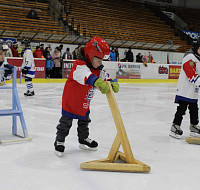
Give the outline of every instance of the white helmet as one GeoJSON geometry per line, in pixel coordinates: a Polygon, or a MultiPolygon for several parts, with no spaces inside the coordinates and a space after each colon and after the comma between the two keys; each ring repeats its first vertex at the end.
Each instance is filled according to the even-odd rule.
{"type": "Polygon", "coordinates": [[[7,44],[3,44],[3,51],[5,51],[9,49],[8,45],[7,44]]]}

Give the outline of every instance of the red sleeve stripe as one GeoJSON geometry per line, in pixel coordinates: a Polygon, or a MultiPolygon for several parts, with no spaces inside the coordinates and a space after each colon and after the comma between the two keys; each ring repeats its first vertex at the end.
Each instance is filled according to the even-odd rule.
{"type": "Polygon", "coordinates": [[[193,68],[190,64],[190,63],[192,60],[191,59],[189,60],[183,64],[183,69],[186,75],[190,80],[190,81],[195,83],[196,81],[199,77],[196,71],[196,65],[193,66],[193,68]]]}

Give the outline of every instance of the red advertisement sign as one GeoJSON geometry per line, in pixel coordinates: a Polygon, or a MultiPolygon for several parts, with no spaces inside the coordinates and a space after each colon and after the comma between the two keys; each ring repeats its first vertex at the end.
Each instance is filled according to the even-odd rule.
{"type": "Polygon", "coordinates": [[[62,76],[62,78],[68,78],[70,72],[72,67],[73,67],[73,64],[75,60],[63,60],[62,76]]]}
{"type": "Polygon", "coordinates": [[[178,79],[179,77],[180,72],[181,70],[181,66],[179,65],[169,65],[169,79],[178,79]]]}
{"type": "MultiPolygon", "coordinates": [[[[35,65],[35,78],[45,78],[45,59],[40,59],[36,58],[38,59],[34,59],[35,65]]],[[[7,62],[12,65],[17,67],[17,78],[20,78],[20,71],[22,63],[23,58],[7,58],[7,62]]]]}
{"type": "Polygon", "coordinates": [[[159,74],[168,74],[168,68],[163,66],[159,66],[158,71],[159,74]]]}

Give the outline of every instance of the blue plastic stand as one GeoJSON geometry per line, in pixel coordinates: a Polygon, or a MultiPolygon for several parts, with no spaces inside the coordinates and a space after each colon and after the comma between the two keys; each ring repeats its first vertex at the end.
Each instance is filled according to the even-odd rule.
{"type": "Polygon", "coordinates": [[[23,79],[22,74],[22,67],[20,70],[20,79],[19,84],[22,84],[22,77],[23,79]]]}
{"type": "MultiPolygon", "coordinates": [[[[31,140],[31,138],[29,137],[25,122],[24,118],[23,113],[20,102],[17,90],[16,82],[17,76],[16,67],[14,67],[13,70],[13,74],[12,87],[0,87],[0,91],[2,89],[12,89],[12,109],[10,109],[0,110],[0,116],[12,116],[12,134],[19,137],[23,137],[21,139],[7,140],[1,140],[0,143],[2,144],[10,142],[14,142],[26,140],[31,140]],[[21,123],[21,124],[24,136],[19,136],[17,133],[17,117],[18,115],[21,123]]],[[[7,70],[4,68],[0,68],[1,69],[7,70]]]]}

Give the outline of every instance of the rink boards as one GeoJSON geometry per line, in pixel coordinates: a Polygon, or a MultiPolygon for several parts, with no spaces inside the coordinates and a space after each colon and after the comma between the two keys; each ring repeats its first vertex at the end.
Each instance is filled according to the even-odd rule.
{"type": "MultiPolygon", "coordinates": [[[[147,64],[132,62],[122,62],[104,61],[103,63],[104,67],[103,69],[109,74],[111,78],[116,79],[178,79],[180,72],[181,68],[181,64],[168,64],[148,63],[147,64]]],[[[74,60],[63,60],[62,76],[63,78],[67,78],[68,77],[72,67],[73,67],[74,60]]]]}

